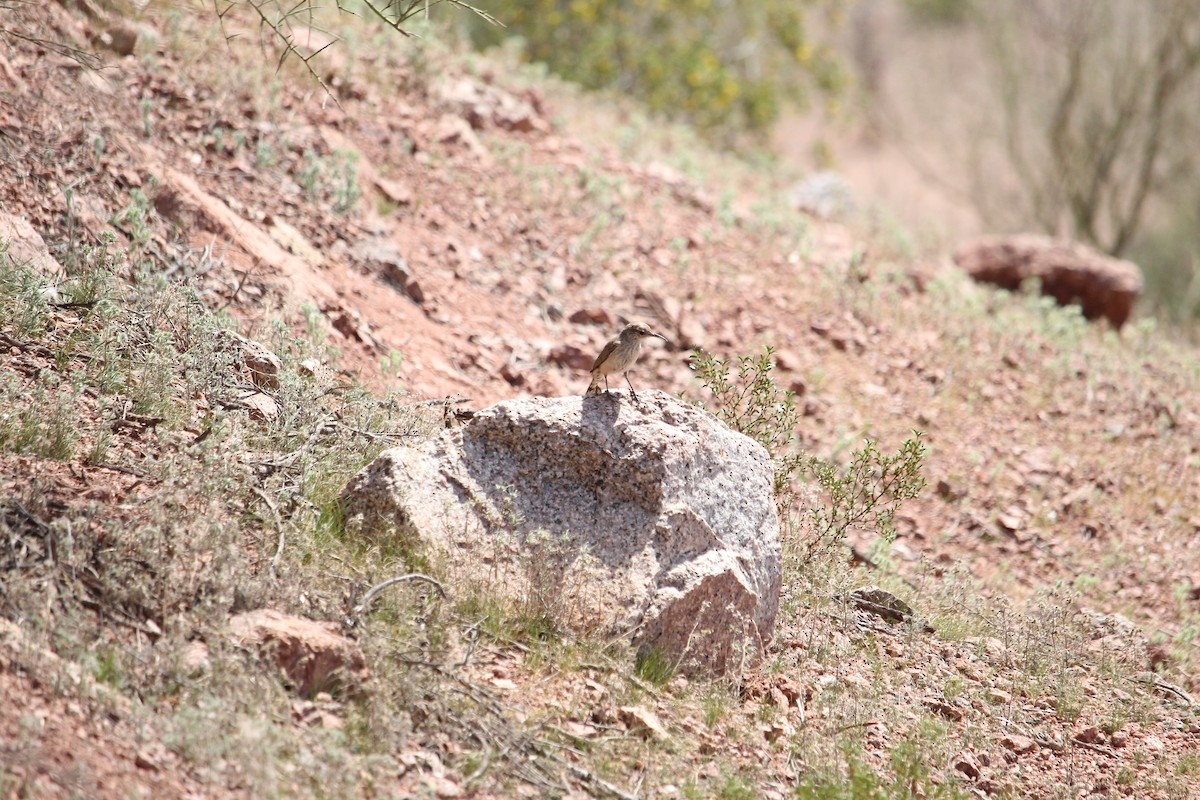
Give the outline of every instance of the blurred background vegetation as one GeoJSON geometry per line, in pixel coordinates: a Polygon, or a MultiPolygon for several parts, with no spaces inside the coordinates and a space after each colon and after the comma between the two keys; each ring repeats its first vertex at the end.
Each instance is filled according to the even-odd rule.
{"type": "Polygon", "coordinates": [[[642,99],[653,112],[690,123],[722,143],[761,145],[769,137],[806,137],[807,151],[795,149],[810,168],[853,169],[849,161],[863,157],[886,174],[872,183],[895,181],[901,220],[917,226],[941,223],[940,246],[976,233],[1038,231],[1084,241],[1109,254],[1137,261],[1146,275],[1146,308],[1160,318],[1192,326],[1200,317],[1200,6],[1200,0],[796,0],[739,3],[723,0],[534,0],[488,0],[479,5],[505,27],[462,16],[475,47],[507,43],[527,59],[588,88],[610,88],[642,99]],[[939,220],[939,207],[908,202],[904,183],[938,184],[951,213],[939,220]],[[788,116],[807,119],[804,133],[781,128],[788,116]]]}
{"type": "MultiPolygon", "coordinates": [[[[771,144],[793,173],[833,168],[852,189],[860,212],[871,204],[910,229],[937,232],[910,256],[936,255],[973,234],[1036,231],[1069,237],[1139,263],[1147,277],[1143,311],[1200,331],[1200,83],[1200,0],[767,0],[745,4],[727,0],[483,0],[472,6],[456,0],[342,0],[337,7],[401,30],[426,19],[432,5],[463,13],[433,15],[447,36],[462,35],[475,47],[500,46],[590,89],[608,89],[638,98],[661,117],[689,123],[711,139],[746,150],[771,144]]],[[[242,11],[287,43],[293,25],[309,24],[316,0],[231,0],[216,7],[222,14],[242,11]]]]}
{"type": "Polygon", "coordinates": [[[503,22],[504,29],[474,18],[469,31],[476,46],[494,45],[507,38],[518,39],[525,59],[546,64],[553,72],[589,88],[612,88],[639,98],[654,112],[689,122],[706,133],[730,140],[762,136],[778,118],[783,103],[808,103],[813,96],[835,98],[847,78],[830,44],[813,35],[811,25],[836,26],[846,0],[765,0],[748,4],[724,0],[487,0],[478,6],[503,22]]]}
{"type": "Polygon", "coordinates": [[[859,13],[871,14],[875,30],[859,37],[853,50],[863,92],[858,97],[882,123],[882,136],[903,149],[971,205],[979,230],[1001,232],[1036,231],[1069,237],[1140,264],[1146,277],[1145,311],[1192,328],[1200,317],[1200,49],[1200,0],[1009,0],[1003,4],[978,0],[903,0],[904,17],[889,16],[886,0],[859,0],[859,13]]]}

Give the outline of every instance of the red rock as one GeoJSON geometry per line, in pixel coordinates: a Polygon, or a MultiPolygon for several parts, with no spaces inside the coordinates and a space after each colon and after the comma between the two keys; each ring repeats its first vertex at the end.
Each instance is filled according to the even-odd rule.
{"type": "Polygon", "coordinates": [[[547,360],[553,364],[581,371],[589,371],[595,358],[593,354],[576,346],[563,344],[555,347],[547,354],[547,360]]]}
{"type": "Polygon", "coordinates": [[[590,307],[577,310],[569,315],[568,321],[577,324],[585,324],[611,326],[615,324],[612,314],[606,309],[602,307],[590,307]]]}
{"type": "Polygon", "coordinates": [[[515,387],[524,385],[527,381],[525,374],[510,361],[506,363],[501,367],[500,374],[503,379],[511,385],[515,387]]]}
{"type": "Polygon", "coordinates": [[[618,715],[621,721],[633,732],[637,733],[645,738],[653,739],[661,741],[668,738],[668,733],[666,727],[655,713],[642,706],[623,706],[618,709],[618,715]]]}
{"type": "Polygon", "coordinates": [[[40,235],[25,218],[0,212],[0,241],[5,242],[10,259],[15,263],[28,264],[44,275],[59,275],[63,273],[63,269],[51,255],[45,242],[40,235]]]}
{"type": "Polygon", "coordinates": [[[1018,755],[1029,753],[1036,748],[1036,743],[1030,738],[1018,735],[1006,735],[1000,740],[1000,744],[1006,749],[1018,755]]]}
{"type": "Polygon", "coordinates": [[[1011,693],[1005,691],[997,688],[991,688],[987,690],[986,695],[988,702],[994,705],[1006,705],[1012,703],[1012,697],[1011,693]]]}
{"type": "Polygon", "coordinates": [[[99,38],[99,43],[120,56],[128,56],[134,53],[139,36],[138,30],[124,23],[117,23],[106,30],[99,38]]]}
{"type": "Polygon", "coordinates": [[[805,691],[798,683],[788,677],[783,677],[778,680],[777,685],[778,689],[783,693],[791,705],[799,705],[800,700],[805,697],[805,691]]]}
{"type": "Polygon", "coordinates": [[[240,350],[243,361],[250,373],[250,377],[253,383],[263,389],[277,389],[279,373],[283,369],[280,357],[260,343],[228,330],[218,331],[218,337],[229,341],[240,350]]]}
{"type": "Polygon", "coordinates": [[[962,774],[969,779],[973,780],[978,778],[981,773],[980,766],[975,757],[967,752],[958,756],[954,761],[954,769],[962,774]]]}
{"type": "Polygon", "coordinates": [[[269,395],[259,392],[250,392],[243,395],[240,400],[246,407],[251,418],[267,422],[271,422],[278,418],[279,408],[275,400],[269,395]]]}
{"type": "Polygon", "coordinates": [[[923,705],[927,708],[944,717],[952,721],[960,721],[964,715],[960,709],[941,698],[928,698],[923,701],[923,705]]]}
{"type": "Polygon", "coordinates": [[[793,351],[787,350],[780,350],[775,355],[775,364],[778,369],[786,371],[795,371],[799,369],[801,365],[800,359],[793,351]]]}
{"type": "Polygon", "coordinates": [[[228,627],[234,639],[247,646],[256,648],[273,658],[302,697],[334,687],[352,689],[369,675],[361,648],[340,633],[337,625],[289,615],[272,609],[259,609],[231,617],[228,627]]]}
{"type": "Polygon", "coordinates": [[[399,206],[408,206],[413,204],[415,198],[411,187],[406,183],[380,177],[375,180],[375,186],[388,200],[399,206]]]}
{"type": "Polygon", "coordinates": [[[960,247],[953,256],[954,262],[977,281],[990,283],[1015,292],[1025,280],[1040,279],[1042,294],[1053,297],[1061,305],[1078,304],[1088,319],[1106,318],[1117,329],[1127,321],[1143,287],[1142,271],[1132,262],[1111,258],[1081,244],[1039,235],[1026,234],[1007,237],[987,237],[960,247]]]}

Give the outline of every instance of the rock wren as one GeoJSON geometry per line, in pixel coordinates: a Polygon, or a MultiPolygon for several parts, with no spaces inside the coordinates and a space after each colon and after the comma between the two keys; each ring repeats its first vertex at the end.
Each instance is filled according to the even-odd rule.
{"type": "Polygon", "coordinates": [[[640,354],[643,339],[654,337],[667,341],[665,337],[650,330],[646,325],[639,323],[630,323],[623,328],[618,336],[607,342],[596,359],[591,369],[591,381],[585,394],[591,395],[600,393],[600,380],[604,380],[606,394],[608,390],[607,376],[625,374],[633,399],[637,402],[637,397],[628,376],[627,372],[635,363],[640,354]]]}

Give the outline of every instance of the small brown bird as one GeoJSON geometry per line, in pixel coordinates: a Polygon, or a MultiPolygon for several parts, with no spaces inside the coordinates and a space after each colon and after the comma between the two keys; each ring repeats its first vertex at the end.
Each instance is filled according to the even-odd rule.
{"type": "Polygon", "coordinates": [[[643,339],[654,337],[667,341],[666,337],[654,332],[642,323],[630,323],[623,328],[619,334],[605,345],[596,359],[591,369],[591,381],[585,394],[592,395],[600,393],[600,380],[604,380],[605,392],[609,392],[607,380],[609,375],[625,374],[633,399],[638,400],[627,373],[640,355],[643,339]]]}

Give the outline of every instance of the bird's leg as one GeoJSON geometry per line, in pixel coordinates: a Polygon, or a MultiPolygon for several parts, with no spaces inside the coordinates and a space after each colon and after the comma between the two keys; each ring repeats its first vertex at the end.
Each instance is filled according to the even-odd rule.
{"type": "Polygon", "coordinates": [[[607,379],[607,375],[604,376],[605,386],[605,393],[606,395],[610,393],[607,379]]]}
{"type": "Polygon", "coordinates": [[[630,389],[633,400],[637,403],[638,399],[635,391],[629,378],[628,372],[626,372],[625,376],[630,389]]]}

